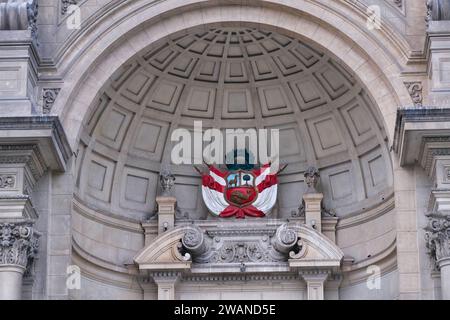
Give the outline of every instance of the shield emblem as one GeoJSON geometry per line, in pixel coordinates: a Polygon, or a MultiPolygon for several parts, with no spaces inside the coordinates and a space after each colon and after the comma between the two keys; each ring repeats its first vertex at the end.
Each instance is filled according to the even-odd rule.
{"type": "Polygon", "coordinates": [[[234,206],[241,208],[249,205],[253,203],[257,198],[258,192],[255,186],[255,177],[253,173],[248,171],[239,170],[234,172],[229,173],[226,177],[226,187],[224,191],[224,195],[227,202],[234,206]]]}

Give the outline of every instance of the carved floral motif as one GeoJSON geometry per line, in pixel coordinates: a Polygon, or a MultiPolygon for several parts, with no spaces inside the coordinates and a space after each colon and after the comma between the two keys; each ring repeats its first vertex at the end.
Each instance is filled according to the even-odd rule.
{"type": "Polygon", "coordinates": [[[0,223],[0,265],[10,264],[14,265],[18,265],[26,268],[29,263],[36,255],[38,247],[38,237],[31,226],[26,224],[4,223],[0,223]]]}
{"type": "Polygon", "coordinates": [[[427,231],[425,235],[426,243],[430,255],[432,259],[436,262],[444,258],[450,258],[450,216],[441,216],[435,215],[430,217],[429,223],[426,229],[427,231]]]}
{"type": "Polygon", "coordinates": [[[15,187],[16,179],[14,175],[0,175],[0,190],[3,189],[11,189],[15,187]]]}

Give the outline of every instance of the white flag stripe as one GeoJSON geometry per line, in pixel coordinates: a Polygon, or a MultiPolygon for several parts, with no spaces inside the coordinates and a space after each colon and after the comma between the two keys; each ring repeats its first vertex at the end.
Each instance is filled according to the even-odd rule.
{"type": "Polygon", "coordinates": [[[216,174],[212,171],[210,171],[210,175],[215,181],[223,186],[227,185],[226,184],[225,179],[216,174]]]}
{"type": "Polygon", "coordinates": [[[270,167],[268,167],[264,170],[263,171],[260,175],[256,177],[255,184],[255,186],[258,186],[261,182],[265,180],[266,176],[270,174],[271,170],[270,167]]]}
{"type": "Polygon", "coordinates": [[[215,215],[219,215],[225,208],[229,206],[228,202],[224,199],[224,194],[204,186],[202,186],[202,193],[204,201],[208,209],[215,215]]]}
{"type": "Polygon", "coordinates": [[[266,214],[272,209],[276,202],[277,196],[277,184],[274,185],[264,190],[260,193],[259,193],[257,198],[253,205],[255,207],[266,214]]]}

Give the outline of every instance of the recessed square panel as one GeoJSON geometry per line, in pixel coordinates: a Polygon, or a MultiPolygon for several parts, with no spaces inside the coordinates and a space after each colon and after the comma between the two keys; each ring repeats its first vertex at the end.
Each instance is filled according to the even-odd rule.
{"type": "Polygon", "coordinates": [[[93,153],[90,156],[90,160],[89,164],[86,169],[83,170],[83,176],[84,174],[87,181],[87,185],[88,195],[89,196],[101,201],[110,202],[112,183],[115,166],[115,162],[97,154],[93,153]]]}
{"type": "Polygon", "coordinates": [[[301,111],[312,109],[324,105],[327,101],[324,97],[325,93],[319,88],[320,84],[312,77],[306,77],[300,80],[289,83],[289,85],[297,101],[299,107],[301,111]]]}
{"type": "Polygon", "coordinates": [[[214,113],[215,95],[215,88],[197,87],[192,87],[188,95],[186,104],[183,111],[183,115],[194,117],[212,118],[214,113]]]}
{"type": "Polygon", "coordinates": [[[121,181],[120,204],[120,208],[128,209],[148,214],[154,210],[155,206],[155,200],[158,184],[158,174],[154,172],[128,167],[124,167],[121,181]]]}
{"type": "Polygon", "coordinates": [[[179,97],[182,91],[183,85],[174,82],[163,80],[158,83],[156,88],[153,94],[149,100],[148,106],[155,109],[170,113],[174,113],[176,107],[178,102],[179,97]]]}
{"type": "Polygon", "coordinates": [[[292,113],[292,109],[290,105],[289,101],[283,89],[283,87],[279,86],[272,86],[266,87],[258,88],[258,91],[261,104],[262,112],[263,116],[271,116],[292,113]]]}
{"type": "Polygon", "coordinates": [[[169,124],[165,122],[146,118],[142,118],[137,128],[136,132],[136,136],[132,147],[129,152],[134,155],[146,158],[157,161],[161,160],[164,145],[166,141],[169,124]]]}
{"type": "Polygon", "coordinates": [[[247,89],[226,89],[224,92],[223,117],[226,118],[254,118],[254,111],[252,103],[250,91],[247,89]]]}
{"type": "Polygon", "coordinates": [[[138,104],[141,103],[142,100],[152,84],[155,77],[152,75],[146,73],[141,70],[134,75],[127,83],[127,87],[123,92],[123,96],[138,104]]]}
{"type": "Polygon", "coordinates": [[[372,127],[376,127],[376,123],[372,117],[372,116],[366,107],[362,103],[364,102],[357,100],[351,100],[348,104],[344,106],[339,109],[345,121],[347,128],[351,135],[355,145],[357,146],[365,142],[375,136],[375,132],[374,132],[372,127]]]}
{"type": "Polygon", "coordinates": [[[95,129],[98,135],[98,141],[116,150],[120,150],[125,136],[127,132],[132,119],[134,114],[118,105],[119,104],[115,104],[104,112],[102,116],[96,129],[95,129]]]}
{"type": "Polygon", "coordinates": [[[307,125],[313,144],[314,149],[318,158],[330,156],[337,153],[344,151],[347,149],[343,138],[339,128],[333,115],[328,114],[312,119],[307,120],[307,125]]]}

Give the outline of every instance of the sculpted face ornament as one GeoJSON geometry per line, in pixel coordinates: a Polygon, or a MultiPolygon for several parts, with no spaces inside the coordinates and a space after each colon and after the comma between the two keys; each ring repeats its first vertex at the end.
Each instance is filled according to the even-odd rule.
{"type": "Polygon", "coordinates": [[[160,182],[161,188],[163,192],[162,195],[165,196],[169,196],[171,193],[170,189],[171,190],[173,186],[176,179],[174,175],[167,169],[164,169],[160,174],[160,182]]]}
{"type": "Polygon", "coordinates": [[[318,169],[314,167],[309,167],[305,172],[304,174],[305,180],[307,187],[306,193],[313,193],[317,192],[317,189],[316,189],[318,181],[320,177],[320,174],[318,169]]]}

